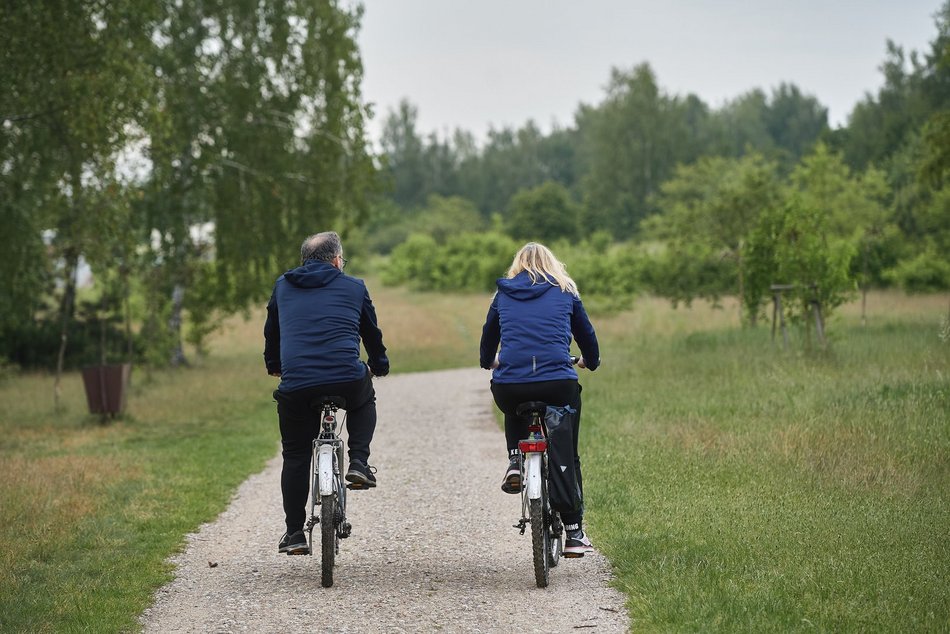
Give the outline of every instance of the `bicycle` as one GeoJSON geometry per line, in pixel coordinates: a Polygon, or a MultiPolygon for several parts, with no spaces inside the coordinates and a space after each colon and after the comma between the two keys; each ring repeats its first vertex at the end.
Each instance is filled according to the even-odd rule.
{"type": "Polygon", "coordinates": [[[337,396],[325,396],[318,402],[321,411],[320,432],[313,442],[310,516],[305,526],[311,556],[314,550],[312,532],[317,523],[321,526],[321,583],[323,587],[333,586],[333,571],[340,540],[349,537],[353,526],[346,520],[346,491],[348,487],[344,482],[343,467],[344,442],[338,433],[336,412],[346,406],[345,398],[337,396]],[[318,517],[317,510],[318,505],[320,509],[318,517]]]}
{"type": "Polygon", "coordinates": [[[521,493],[522,507],[522,517],[514,527],[519,529],[522,536],[526,531],[527,525],[531,524],[533,563],[536,583],[539,588],[547,587],[549,583],[550,568],[556,567],[563,550],[563,524],[558,513],[551,506],[548,490],[548,467],[547,440],[543,422],[547,404],[539,401],[530,401],[519,404],[516,411],[519,416],[529,416],[531,420],[528,427],[528,438],[520,441],[522,481],[521,493]]]}
{"type": "MultiPolygon", "coordinates": [[[[580,556],[564,553],[564,526],[559,514],[551,505],[548,480],[549,466],[547,432],[544,421],[548,405],[540,401],[528,401],[519,404],[516,409],[516,415],[530,417],[527,439],[519,441],[520,454],[522,517],[515,526],[523,536],[529,523],[532,529],[532,544],[533,564],[536,583],[539,588],[548,587],[551,568],[556,567],[562,554],[565,558],[580,556]]],[[[579,356],[570,356],[571,364],[586,368],[579,356]]]]}

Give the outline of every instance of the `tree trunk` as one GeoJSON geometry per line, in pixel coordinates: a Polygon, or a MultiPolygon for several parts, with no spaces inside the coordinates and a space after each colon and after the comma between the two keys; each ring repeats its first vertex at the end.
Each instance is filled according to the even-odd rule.
{"type": "Polygon", "coordinates": [[[862,327],[866,327],[867,323],[866,312],[866,308],[868,289],[868,283],[869,275],[868,270],[869,266],[868,261],[869,257],[868,252],[869,246],[866,238],[863,244],[862,283],[861,287],[862,293],[861,320],[862,327]]]}
{"type": "Polygon", "coordinates": [[[172,367],[187,366],[188,362],[184,354],[183,349],[181,332],[183,303],[185,291],[185,287],[181,284],[175,284],[172,293],[172,306],[168,324],[175,340],[175,344],[171,354],[170,363],[172,367]]]}
{"type": "MultiPolygon", "coordinates": [[[[746,320],[743,313],[743,309],[745,304],[744,291],[744,263],[742,249],[742,242],[740,241],[736,251],[736,255],[738,274],[738,308],[740,321],[740,325],[745,323],[746,320]]],[[[749,315],[749,325],[755,327],[757,320],[757,309],[749,315]]]]}
{"type": "Polygon", "coordinates": [[[54,385],[54,410],[59,411],[61,407],[61,381],[68,338],[68,326],[72,318],[76,289],[76,280],[78,264],[78,254],[72,249],[68,249],[64,256],[65,261],[64,290],[60,305],[60,344],[58,353],[54,385]]]}

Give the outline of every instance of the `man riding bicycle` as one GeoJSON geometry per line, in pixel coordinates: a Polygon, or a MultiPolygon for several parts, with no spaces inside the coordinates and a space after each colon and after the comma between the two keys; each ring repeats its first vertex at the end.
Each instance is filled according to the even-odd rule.
{"type": "Polygon", "coordinates": [[[305,507],[308,495],[312,443],[318,431],[317,414],[312,406],[320,397],[330,395],[341,396],[346,399],[349,465],[345,479],[363,488],[376,487],[375,469],[368,463],[377,417],[372,376],[385,376],[389,371],[389,363],[373,304],[364,282],[343,273],[346,261],[339,236],[334,232],[323,232],[308,237],[301,246],[301,266],[288,271],[277,279],[266,311],[264,360],[268,373],[282,379],[275,393],[281,434],[283,463],[281,483],[286,530],[279,543],[279,553],[309,554],[309,547],[303,529],[306,516],[305,507]],[[368,355],[368,367],[360,358],[360,339],[368,355]]]}

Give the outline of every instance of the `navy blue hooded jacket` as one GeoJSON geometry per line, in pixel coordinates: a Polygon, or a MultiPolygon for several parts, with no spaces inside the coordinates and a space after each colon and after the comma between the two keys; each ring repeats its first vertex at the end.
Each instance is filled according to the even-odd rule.
{"type": "Polygon", "coordinates": [[[328,262],[308,260],[304,265],[289,271],[277,279],[267,310],[264,332],[265,340],[264,358],[268,373],[281,372],[280,392],[290,392],[312,386],[352,381],[364,378],[368,369],[360,358],[360,338],[366,350],[369,367],[376,376],[385,376],[390,368],[373,304],[363,281],[346,275],[328,262]]]}
{"type": "Polygon", "coordinates": [[[483,328],[480,346],[480,364],[482,368],[490,369],[500,342],[499,365],[493,372],[493,381],[499,383],[524,383],[578,378],[570,359],[570,344],[573,337],[577,342],[588,368],[594,371],[600,364],[600,354],[596,335],[580,299],[543,279],[533,284],[527,272],[523,271],[511,279],[504,278],[497,280],[498,290],[492,302],[483,328]]]}

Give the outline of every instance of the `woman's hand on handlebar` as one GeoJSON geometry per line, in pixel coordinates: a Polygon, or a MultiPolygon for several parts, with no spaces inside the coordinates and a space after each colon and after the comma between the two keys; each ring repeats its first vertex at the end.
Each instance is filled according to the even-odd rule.
{"type": "Polygon", "coordinates": [[[576,365],[580,368],[586,368],[586,365],[582,356],[571,356],[571,360],[572,364],[576,365]]]}

